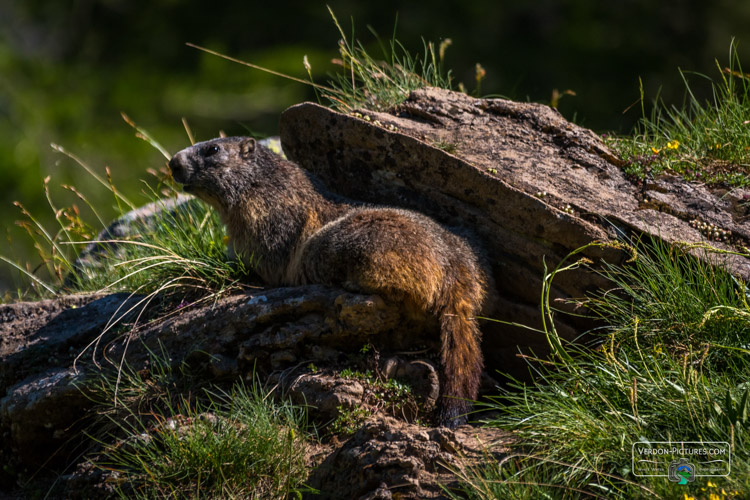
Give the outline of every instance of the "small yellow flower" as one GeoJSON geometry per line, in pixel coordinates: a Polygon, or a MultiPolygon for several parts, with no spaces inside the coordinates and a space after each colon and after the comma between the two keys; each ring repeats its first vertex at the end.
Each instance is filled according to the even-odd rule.
{"type": "Polygon", "coordinates": [[[657,149],[653,147],[651,147],[652,152],[655,154],[659,154],[661,150],[659,149],[657,149]]]}
{"type": "Polygon", "coordinates": [[[695,498],[694,496],[690,496],[686,493],[684,493],[684,495],[683,500],[695,500],[695,498]]]}
{"type": "Polygon", "coordinates": [[[475,77],[478,82],[482,80],[486,75],[486,70],[478,63],[476,63],[475,70],[475,77]]]}
{"type": "Polygon", "coordinates": [[[679,141],[675,140],[667,143],[667,148],[670,149],[677,149],[679,146],[679,141]]]}
{"type": "Polygon", "coordinates": [[[709,480],[707,483],[707,486],[712,488],[717,486],[709,480]]]}
{"type": "Polygon", "coordinates": [[[226,245],[229,241],[229,236],[227,235],[226,234],[223,238],[223,243],[226,245]]]}
{"type": "Polygon", "coordinates": [[[714,493],[710,493],[708,498],[710,499],[708,500],[721,500],[721,497],[718,495],[714,493]]]}

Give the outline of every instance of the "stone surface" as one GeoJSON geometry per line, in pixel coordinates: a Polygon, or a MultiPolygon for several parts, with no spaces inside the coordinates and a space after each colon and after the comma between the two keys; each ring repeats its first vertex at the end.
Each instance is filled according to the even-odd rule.
{"type": "Polygon", "coordinates": [[[57,366],[67,367],[72,361],[107,325],[113,317],[122,316],[124,321],[130,317],[125,313],[139,298],[125,293],[108,295],[98,294],[64,296],[58,299],[0,305],[0,397],[5,396],[7,388],[20,381],[57,366]]]}
{"type": "Polygon", "coordinates": [[[314,408],[321,422],[329,422],[334,420],[342,409],[350,409],[360,406],[363,402],[365,389],[357,380],[347,380],[327,374],[302,374],[294,379],[290,386],[284,390],[296,405],[314,408]]]}
{"type": "MultiPolygon", "coordinates": [[[[97,381],[102,369],[113,373],[122,358],[130,370],[146,374],[153,352],[162,353],[172,365],[186,362],[194,375],[205,373],[215,383],[230,383],[257,376],[280,388],[278,393],[308,407],[311,421],[325,425],[336,419],[342,410],[365,408],[373,415],[362,433],[343,443],[321,446],[327,450],[312,475],[334,498],[381,497],[390,491],[403,493],[402,498],[432,498],[440,492],[435,480],[448,480],[451,474],[437,466],[462,447],[456,443],[447,448],[445,435],[455,435],[451,431],[412,426],[392,419],[382,420],[387,412],[413,420],[418,402],[420,418],[429,418],[440,388],[434,363],[425,357],[431,348],[397,352],[421,341],[428,345],[435,334],[409,322],[397,305],[389,305],[376,296],[358,295],[332,287],[308,286],[261,290],[219,298],[213,303],[183,307],[178,313],[154,318],[138,327],[111,328],[102,336],[112,319],[139,302],[140,297],[125,294],[77,296],[35,303],[21,303],[0,307],[0,366],[4,369],[0,384],[0,459],[7,466],[0,478],[0,493],[12,491],[13,469],[44,476],[37,468],[53,469],[67,466],[89,443],[79,437],[92,421],[88,417],[92,402],[81,390],[87,383],[97,381]],[[361,357],[360,348],[368,343],[385,347],[392,355],[381,358],[375,350],[373,373],[414,383],[409,407],[389,411],[377,385],[335,373],[361,357]],[[345,483],[356,478],[343,472],[351,466],[366,471],[356,484],[345,483]],[[321,367],[312,371],[306,366],[312,362],[321,367]]],[[[95,491],[110,495],[112,476],[83,464],[63,482],[71,489],[60,497],[85,497],[95,491]]]]}
{"type": "MultiPolygon", "coordinates": [[[[100,370],[115,371],[123,359],[131,370],[138,371],[148,366],[154,353],[163,353],[171,364],[188,363],[192,370],[212,376],[214,382],[233,381],[256,374],[263,377],[278,370],[288,370],[290,376],[309,362],[338,365],[346,352],[355,352],[373,339],[393,347],[408,344],[407,340],[422,333],[416,325],[410,330],[398,307],[384,303],[379,297],[353,294],[333,287],[308,286],[260,290],[219,298],[214,303],[184,307],[179,313],[153,319],[134,329],[130,324],[103,332],[112,321],[137,304],[140,298],[125,294],[67,297],[57,300],[7,305],[0,307],[0,404],[0,456],[30,464],[43,463],[57,446],[63,448],[80,429],[77,425],[91,405],[78,388],[98,377],[100,370]]],[[[335,417],[338,404],[355,404],[358,383],[339,384],[346,396],[330,398],[330,385],[310,378],[304,397],[320,406],[320,420],[335,417]]],[[[141,310],[137,306],[130,315],[136,314],[141,310]]]]}
{"type": "Polygon", "coordinates": [[[106,328],[113,318],[130,319],[129,309],[139,298],[128,294],[91,294],[66,296],[59,299],[1,305],[0,310],[0,437],[0,462],[33,465],[65,462],[71,449],[72,439],[81,432],[80,422],[90,404],[78,387],[86,381],[86,373],[73,369],[75,360],[106,328]]]}
{"type": "Polygon", "coordinates": [[[503,443],[508,443],[508,435],[502,431],[464,426],[454,430],[424,427],[406,423],[390,417],[379,416],[369,420],[352,437],[329,453],[313,471],[308,481],[309,485],[321,491],[324,498],[337,499],[414,499],[447,498],[440,485],[451,486],[455,481],[455,477],[448,468],[458,466],[459,455],[470,464],[488,460],[486,454],[499,460],[505,450],[503,443]]]}
{"type": "Polygon", "coordinates": [[[82,428],[77,424],[85,414],[85,409],[89,406],[86,398],[77,386],[85,378],[71,369],[59,368],[52,368],[47,371],[34,377],[21,382],[7,389],[7,393],[0,401],[0,429],[4,442],[0,449],[0,455],[4,463],[19,462],[26,464],[40,464],[51,459],[56,463],[63,463],[71,458],[72,449],[63,450],[64,446],[74,436],[81,432],[82,428]]]}
{"type": "MultiPolygon", "coordinates": [[[[731,233],[737,245],[747,245],[750,238],[750,204],[741,203],[750,190],[712,191],[700,184],[688,183],[667,176],[649,181],[642,189],[627,180],[618,165],[618,160],[593,132],[566,121],[557,111],[540,104],[514,102],[501,99],[478,99],[459,93],[433,88],[419,89],[391,113],[361,111],[345,115],[310,102],[291,107],[282,115],[280,130],[283,148],[288,157],[321,177],[331,190],[354,199],[421,210],[449,226],[469,229],[477,238],[491,263],[499,297],[492,318],[540,327],[539,301],[545,266],[553,268],[572,251],[595,240],[606,241],[635,238],[642,234],[672,242],[710,242],[690,221],[697,220],[711,223],[731,233]]],[[[489,367],[517,372],[525,368],[516,357],[518,344],[543,355],[547,346],[543,335],[506,325],[484,324],[484,350],[489,367]]],[[[553,283],[552,300],[580,297],[606,284],[600,276],[582,269],[558,275],[553,283]]],[[[570,340],[592,325],[576,317],[556,316],[559,333],[570,340]]],[[[731,271],[746,280],[750,278],[750,259],[726,254],[722,258],[731,271]]],[[[624,259],[624,252],[592,248],[584,254],[597,262],[601,257],[614,264],[624,259]]],[[[729,251],[727,244],[711,241],[716,246],[729,251]]],[[[554,307],[571,309],[558,301],[554,307]]]]}

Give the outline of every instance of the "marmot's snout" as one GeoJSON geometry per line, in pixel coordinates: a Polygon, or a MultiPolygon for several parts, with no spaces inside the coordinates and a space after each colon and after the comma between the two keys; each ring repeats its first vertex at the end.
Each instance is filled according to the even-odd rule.
{"type": "Polygon", "coordinates": [[[189,179],[191,170],[188,155],[184,149],[173,156],[169,163],[169,167],[172,173],[172,175],[175,181],[181,184],[186,184],[189,179]]]}

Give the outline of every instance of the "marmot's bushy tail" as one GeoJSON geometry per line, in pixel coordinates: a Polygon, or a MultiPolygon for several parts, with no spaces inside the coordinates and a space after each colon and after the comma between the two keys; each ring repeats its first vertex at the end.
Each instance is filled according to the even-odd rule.
{"type": "Polygon", "coordinates": [[[474,308],[464,300],[459,298],[446,306],[440,314],[441,336],[442,396],[439,408],[439,420],[441,424],[452,428],[467,422],[466,413],[470,410],[472,403],[477,397],[483,365],[483,359],[480,344],[480,331],[474,315],[474,308]]]}

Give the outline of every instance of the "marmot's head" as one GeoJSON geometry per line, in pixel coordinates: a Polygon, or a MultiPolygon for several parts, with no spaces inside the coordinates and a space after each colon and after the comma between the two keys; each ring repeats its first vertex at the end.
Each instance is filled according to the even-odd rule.
{"type": "Polygon", "coordinates": [[[256,143],[255,139],[246,137],[230,137],[215,139],[193,145],[175,154],[168,164],[176,181],[184,186],[184,190],[197,196],[220,210],[227,210],[243,199],[247,197],[261,176],[256,158],[260,148],[256,143]]]}

